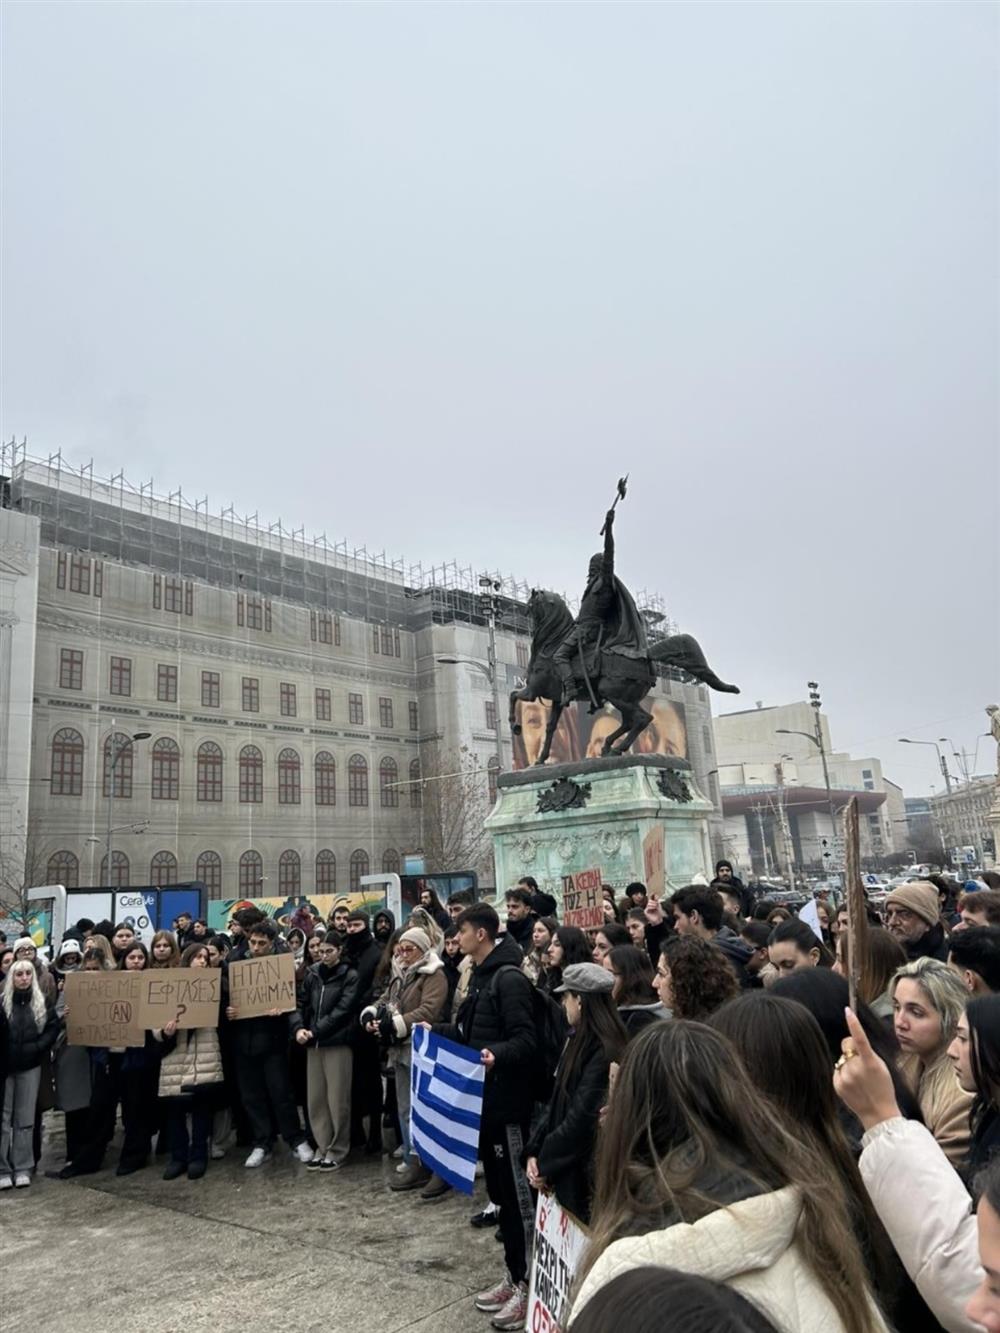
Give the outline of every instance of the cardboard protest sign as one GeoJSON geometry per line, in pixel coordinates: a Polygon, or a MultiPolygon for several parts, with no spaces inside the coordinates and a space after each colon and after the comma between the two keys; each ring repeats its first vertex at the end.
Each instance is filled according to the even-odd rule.
{"type": "Polygon", "coordinates": [[[658,823],[647,834],[643,840],[644,880],[649,896],[659,899],[663,897],[665,889],[665,863],[664,830],[663,825],[658,823]]]}
{"type": "Polygon", "coordinates": [[[534,1242],[525,1327],[535,1333],[557,1333],[566,1327],[568,1300],[589,1236],[583,1226],[550,1195],[539,1194],[537,1205],[534,1242]]]}
{"type": "Polygon", "coordinates": [[[71,1045],[103,1047],[143,1046],[145,1039],[145,1030],[138,1020],[139,1005],[145,990],[146,973],[121,971],[107,972],[67,972],[64,987],[67,1041],[71,1045]]]}
{"type": "Polygon", "coordinates": [[[238,1010],[238,1019],[265,1016],[275,1009],[281,1012],[292,1012],[296,1007],[295,964],[291,953],[269,955],[231,964],[229,968],[229,1003],[238,1010]]]}
{"type": "Polygon", "coordinates": [[[214,1028],[218,1025],[221,988],[221,973],[218,969],[202,968],[166,968],[146,971],[140,974],[145,982],[146,988],[138,1007],[140,1026],[150,1029],[162,1029],[169,1021],[176,1021],[179,1029],[206,1027],[214,1028]]]}
{"type": "Polygon", "coordinates": [[[584,929],[597,929],[604,923],[602,884],[602,871],[598,868],[591,868],[563,878],[563,924],[584,929]]]}

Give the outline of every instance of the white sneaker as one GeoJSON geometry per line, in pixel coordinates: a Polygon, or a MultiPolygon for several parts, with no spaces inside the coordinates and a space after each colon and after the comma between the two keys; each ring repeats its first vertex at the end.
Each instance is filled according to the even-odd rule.
{"type": "Polygon", "coordinates": [[[17,1173],[14,1179],[14,1186],[17,1188],[22,1188],[29,1187],[31,1183],[31,1177],[26,1173],[17,1173]]]}
{"type": "Polygon", "coordinates": [[[245,1167],[250,1168],[255,1168],[259,1167],[271,1158],[271,1153],[266,1149],[259,1147],[255,1147],[251,1152],[245,1162],[245,1167]]]}
{"type": "MultiPolygon", "coordinates": [[[[307,1164],[313,1161],[314,1157],[314,1153],[307,1142],[303,1141],[294,1148],[293,1153],[301,1163],[307,1164]]],[[[320,1161],[323,1154],[319,1154],[320,1161]]]]}
{"type": "Polygon", "coordinates": [[[9,1176],[0,1177],[0,1191],[7,1190],[13,1188],[13,1179],[9,1176]]]}
{"type": "Polygon", "coordinates": [[[403,1156],[403,1150],[402,1146],[398,1146],[391,1155],[395,1159],[401,1159],[403,1156]]]}

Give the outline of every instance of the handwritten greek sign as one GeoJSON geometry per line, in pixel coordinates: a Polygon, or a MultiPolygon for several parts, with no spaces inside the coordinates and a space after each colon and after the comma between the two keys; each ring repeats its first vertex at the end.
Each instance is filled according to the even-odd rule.
{"type": "Polygon", "coordinates": [[[145,1038],[144,1028],[138,1020],[139,1005],[145,990],[145,973],[116,971],[112,972],[70,972],[65,977],[66,1028],[68,1044],[99,1047],[143,1046],[145,1038]]]}
{"type": "Polygon", "coordinates": [[[563,878],[563,924],[584,929],[597,929],[604,923],[602,884],[602,871],[598,868],[591,868],[563,878]]]}
{"type": "Polygon", "coordinates": [[[588,1238],[583,1226],[552,1197],[540,1193],[537,1203],[533,1256],[530,1278],[526,1327],[533,1333],[556,1333],[567,1326],[568,1300],[588,1238]]]}
{"type": "Polygon", "coordinates": [[[169,1021],[175,1021],[179,1029],[206,1027],[214,1028],[218,1025],[221,988],[221,972],[215,969],[203,968],[168,968],[147,971],[141,974],[147,986],[139,1004],[139,1021],[142,1027],[150,1029],[162,1029],[169,1021]]]}
{"type": "Polygon", "coordinates": [[[649,897],[663,898],[665,886],[664,829],[662,824],[658,823],[648,832],[643,841],[644,879],[649,897]]]}
{"type": "Polygon", "coordinates": [[[291,1013],[296,1007],[295,964],[291,953],[269,955],[231,964],[229,968],[230,995],[229,1003],[238,1010],[238,1019],[265,1016],[273,1009],[291,1013]]]}

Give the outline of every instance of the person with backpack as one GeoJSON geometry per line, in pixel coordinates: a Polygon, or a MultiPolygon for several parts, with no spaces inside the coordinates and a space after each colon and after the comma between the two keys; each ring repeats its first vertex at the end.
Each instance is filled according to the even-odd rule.
{"type": "Polygon", "coordinates": [[[510,935],[499,939],[500,921],[492,906],[476,903],[462,913],[457,922],[461,950],[474,964],[469,993],[453,1024],[435,1024],[433,1032],[478,1050],[486,1070],[479,1147],[488,1195],[499,1207],[506,1271],[499,1283],[475,1296],[476,1309],[492,1315],[491,1325],[498,1330],[522,1329],[527,1311],[527,1239],[533,1229],[534,1210],[530,1190],[521,1163],[539,1083],[525,1074],[546,1065],[536,1018],[536,1001],[552,1003],[521,971],[522,952],[510,935]]]}
{"type": "Polygon", "coordinates": [[[560,987],[570,1031],[558,1068],[554,1091],[544,1118],[526,1148],[526,1171],[529,1184],[536,1190],[551,1191],[560,1204],[585,1224],[589,1221],[592,1190],[592,1166],[601,1108],[607,1103],[611,1065],[620,1061],[629,1038],[613,998],[616,975],[592,962],[568,966],[560,987]]]}

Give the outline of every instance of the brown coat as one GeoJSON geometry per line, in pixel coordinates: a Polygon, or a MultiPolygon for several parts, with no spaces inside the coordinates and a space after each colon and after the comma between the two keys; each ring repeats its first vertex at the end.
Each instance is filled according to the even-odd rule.
{"type": "Polygon", "coordinates": [[[953,1066],[945,1050],[925,1066],[918,1055],[906,1055],[900,1062],[900,1070],[917,1099],[925,1124],[953,1166],[958,1167],[965,1161],[970,1141],[969,1116],[974,1094],[965,1092],[958,1083],[953,1066]]]}
{"type": "Polygon", "coordinates": [[[435,953],[431,952],[408,972],[405,979],[393,978],[385,998],[395,1009],[393,1024],[398,1041],[406,1044],[390,1048],[389,1063],[395,1063],[402,1054],[407,1061],[410,1038],[413,1026],[421,1022],[436,1023],[443,1017],[447,998],[448,986],[442,961],[435,953]]]}

